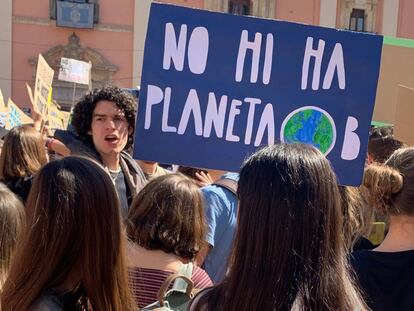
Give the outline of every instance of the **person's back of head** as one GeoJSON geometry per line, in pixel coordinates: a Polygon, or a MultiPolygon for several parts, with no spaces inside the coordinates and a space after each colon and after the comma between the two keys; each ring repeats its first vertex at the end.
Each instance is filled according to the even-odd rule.
{"type": "Polygon", "coordinates": [[[402,148],[395,151],[385,163],[384,165],[372,164],[366,168],[364,176],[364,185],[368,190],[368,197],[371,204],[379,210],[382,214],[394,216],[403,215],[414,216],[414,207],[412,203],[414,200],[414,148],[402,148]]]}
{"type": "Polygon", "coordinates": [[[118,198],[109,175],[97,164],[85,158],[75,157],[68,157],[61,160],[51,162],[43,167],[35,179],[27,203],[28,229],[17,249],[2,295],[2,310],[26,310],[45,290],[61,286],[70,279],[84,289],[90,305],[95,310],[131,310],[132,301],[128,290],[126,269],[124,265],[124,251],[118,198]]]}
{"type": "Polygon", "coordinates": [[[201,194],[197,186],[191,179],[180,174],[169,174],[155,178],[150,181],[135,198],[130,208],[127,223],[127,232],[130,239],[139,245],[149,250],[161,250],[187,260],[193,260],[199,251],[204,238],[205,228],[205,224],[201,194]]]}
{"type": "Polygon", "coordinates": [[[374,127],[371,131],[368,144],[368,154],[371,160],[371,161],[379,163],[384,163],[394,151],[402,147],[403,147],[403,143],[393,137],[393,127],[374,127]]]}
{"type": "Polygon", "coordinates": [[[24,125],[12,128],[5,138],[4,143],[0,157],[0,179],[5,180],[29,176],[35,174],[48,160],[42,136],[35,128],[29,125],[24,125]]]}
{"type": "Polygon", "coordinates": [[[11,261],[13,252],[24,230],[26,218],[24,207],[21,201],[4,185],[0,183],[0,226],[1,230],[0,247],[0,291],[6,279],[11,261]]]}
{"type": "Polygon", "coordinates": [[[301,310],[364,310],[364,305],[348,276],[344,243],[342,239],[342,215],[336,178],[329,163],[321,153],[311,146],[296,144],[282,144],[264,148],[248,158],[241,170],[238,186],[239,205],[238,224],[234,247],[231,259],[229,273],[222,283],[202,299],[199,305],[200,309],[208,305],[208,310],[291,310],[293,305],[299,305],[301,310]]]}

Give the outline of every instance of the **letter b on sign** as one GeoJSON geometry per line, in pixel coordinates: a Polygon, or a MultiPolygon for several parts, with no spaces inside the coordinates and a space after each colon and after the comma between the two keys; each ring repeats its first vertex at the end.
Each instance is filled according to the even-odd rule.
{"type": "Polygon", "coordinates": [[[181,25],[178,40],[175,31],[173,23],[166,23],[165,28],[164,55],[163,60],[163,69],[169,70],[172,62],[174,64],[174,68],[178,71],[183,71],[186,51],[187,50],[188,65],[191,72],[195,74],[203,74],[205,70],[207,62],[209,45],[209,37],[208,30],[204,27],[198,27],[194,28],[190,36],[187,47],[187,25],[185,24],[181,25]]]}

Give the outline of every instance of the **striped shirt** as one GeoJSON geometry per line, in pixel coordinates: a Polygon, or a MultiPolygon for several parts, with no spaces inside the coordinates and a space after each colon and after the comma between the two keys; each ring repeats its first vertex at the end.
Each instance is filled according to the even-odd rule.
{"type": "MultiPolygon", "coordinates": [[[[135,268],[129,268],[129,280],[134,297],[141,309],[157,300],[157,293],[167,277],[173,274],[174,272],[156,269],[133,267],[135,268]]],[[[198,267],[194,267],[193,273],[191,278],[194,283],[194,287],[200,289],[211,286],[213,285],[211,279],[204,270],[198,267]]]]}

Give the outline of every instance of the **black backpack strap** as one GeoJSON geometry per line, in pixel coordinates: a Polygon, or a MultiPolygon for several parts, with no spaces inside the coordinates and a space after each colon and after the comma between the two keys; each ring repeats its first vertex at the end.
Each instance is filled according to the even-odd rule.
{"type": "Polygon", "coordinates": [[[237,181],[235,181],[231,179],[226,178],[222,178],[213,183],[213,185],[214,185],[222,187],[228,190],[232,193],[237,197],[237,181]]]}

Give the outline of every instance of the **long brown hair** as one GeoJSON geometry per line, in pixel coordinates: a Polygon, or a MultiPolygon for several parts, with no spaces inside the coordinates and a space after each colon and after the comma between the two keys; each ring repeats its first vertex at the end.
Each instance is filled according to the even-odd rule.
{"type": "Polygon", "coordinates": [[[342,209],[344,217],[344,229],[343,229],[346,247],[350,251],[352,251],[355,244],[361,237],[368,237],[371,231],[374,218],[374,210],[370,204],[369,204],[359,188],[346,186],[340,186],[339,188],[340,192],[342,209]]]}
{"type": "Polygon", "coordinates": [[[88,302],[93,310],[133,310],[133,300],[128,288],[127,271],[124,262],[124,236],[122,232],[120,213],[120,204],[114,187],[109,175],[97,164],[85,158],[75,157],[68,157],[61,160],[51,162],[44,167],[35,178],[27,203],[28,227],[22,242],[17,249],[1,299],[2,310],[25,311],[44,291],[61,285],[74,274],[79,275],[80,288],[84,288],[88,302]]]}
{"type": "Polygon", "coordinates": [[[336,178],[328,162],[320,152],[311,146],[296,144],[287,145],[281,144],[262,149],[248,159],[241,170],[238,191],[239,200],[238,225],[228,273],[223,282],[202,297],[196,310],[271,310],[286,311],[294,308],[305,311],[367,310],[349,276],[344,243],[342,236],[342,214],[336,178]]]}
{"type": "Polygon", "coordinates": [[[13,252],[20,238],[25,227],[25,223],[26,217],[23,204],[4,184],[0,184],[0,226],[1,230],[0,245],[0,291],[7,276],[12,257],[13,252]]]}
{"type": "Polygon", "coordinates": [[[398,149],[403,147],[403,143],[394,138],[393,133],[393,127],[386,126],[388,127],[375,127],[371,129],[368,145],[368,153],[372,160],[377,163],[384,163],[391,155],[394,151],[398,149]]]}
{"type": "Polygon", "coordinates": [[[127,223],[127,232],[129,237],[132,241],[145,248],[151,250],[161,250],[167,253],[171,253],[188,260],[193,260],[199,251],[204,239],[205,229],[205,222],[203,208],[202,195],[196,184],[189,178],[181,174],[168,174],[151,180],[141,191],[134,200],[130,208],[127,223]]]}
{"type": "Polygon", "coordinates": [[[36,129],[29,125],[24,125],[12,128],[5,138],[0,157],[0,179],[5,180],[12,178],[16,178],[29,176],[35,174],[48,160],[42,136],[36,129]]]}

